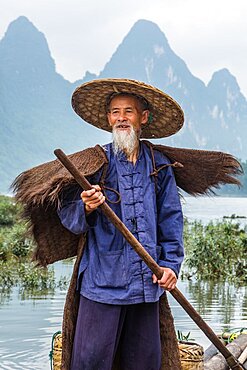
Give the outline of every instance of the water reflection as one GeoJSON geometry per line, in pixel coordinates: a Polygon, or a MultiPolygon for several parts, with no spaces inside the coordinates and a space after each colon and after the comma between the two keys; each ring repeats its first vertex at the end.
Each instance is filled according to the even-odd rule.
{"type": "Polygon", "coordinates": [[[233,285],[226,283],[219,283],[203,281],[197,281],[195,282],[189,281],[187,287],[188,292],[191,296],[193,300],[197,302],[198,311],[204,316],[217,315],[219,322],[224,325],[228,324],[239,315],[247,317],[246,287],[237,287],[233,285]]]}
{"type": "Polygon", "coordinates": [[[11,296],[12,290],[10,288],[6,289],[2,290],[4,289],[1,290],[0,288],[0,308],[1,306],[2,305],[9,301],[11,296]]]}
{"type": "MultiPolygon", "coordinates": [[[[183,281],[179,283],[178,287],[193,306],[213,330],[217,333],[247,326],[247,310],[246,287],[238,287],[224,283],[217,283],[202,281],[183,281]]],[[[169,299],[174,315],[176,328],[181,331],[186,335],[190,332],[190,337],[207,349],[210,343],[208,339],[200,330],[192,320],[171,296],[169,299]]]]}
{"type": "MultiPolygon", "coordinates": [[[[50,369],[49,358],[49,353],[51,345],[51,341],[53,333],[61,329],[63,309],[66,294],[66,290],[57,288],[49,290],[21,291],[16,287],[11,290],[5,291],[0,294],[0,369],[13,370],[19,369],[32,370],[46,370],[50,369]]],[[[65,264],[61,263],[56,265],[56,274],[58,279],[62,275],[70,275],[72,268],[72,263],[68,266],[65,264]]]]}

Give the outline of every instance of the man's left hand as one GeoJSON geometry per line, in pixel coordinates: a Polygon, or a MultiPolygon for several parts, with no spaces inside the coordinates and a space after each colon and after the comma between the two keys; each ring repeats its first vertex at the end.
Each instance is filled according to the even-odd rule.
{"type": "Polygon", "coordinates": [[[161,279],[159,281],[154,273],[152,276],[153,283],[157,283],[164,289],[170,291],[174,289],[176,287],[177,279],[175,272],[171,269],[162,267],[163,273],[163,275],[161,279]]]}

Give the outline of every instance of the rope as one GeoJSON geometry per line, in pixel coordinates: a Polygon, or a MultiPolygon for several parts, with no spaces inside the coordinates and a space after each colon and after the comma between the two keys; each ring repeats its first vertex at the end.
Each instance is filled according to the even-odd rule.
{"type": "Polygon", "coordinates": [[[100,184],[102,191],[102,192],[104,195],[107,201],[112,204],[117,204],[121,201],[121,197],[120,193],[116,190],[112,188],[108,187],[104,186],[106,185],[100,184]],[[116,201],[113,201],[109,199],[104,191],[104,189],[114,192],[116,194],[117,194],[118,197],[116,201]]]}
{"type": "Polygon", "coordinates": [[[52,337],[51,346],[51,350],[49,354],[50,364],[50,366],[51,370],[53,370],[53,363],[54,347],[54,343],[55,339],[57,336],[57,335],[61,334],[61,331],[58,331],[54,333],[52,337]]]}

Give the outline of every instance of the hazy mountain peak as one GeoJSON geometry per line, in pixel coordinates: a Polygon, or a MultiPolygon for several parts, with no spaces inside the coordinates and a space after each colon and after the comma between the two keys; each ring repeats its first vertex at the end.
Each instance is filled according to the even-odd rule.
{"type": "Polygon", "coordinates": [[[167,39],[165,35],[156,24],[152,22],[147,20],[141,19],[136,22],[125,37],[117,50],[118,53],[121,50],[126,47],[131,48],[131,52],[137,56],[140,52],[143,55],[152,54],[158,58],[163,54],[172,52],[167,39]]]}
{"type": "Polygon", "coordinates": [[[15,33],[21,30],[21,34],[23,34],[23,32],[33,30],[37,30],[37,29],[33,24],[27,17],[23,16],[19,16],[19,17],[10,23],[6,32],[6,34],[10,35],[13,33],[15,33]]]}
{"type": "Polygon", "coordinates": [[[27,47],[33,46],[35,46],[30,44],[31,42],[34,44],[34,42],[45,43],[47,47],[48,48],[46,40],[44,34],[39,31],[28,18],[24,16],[20,16],[9,24],[9,25],[3,39],[1,40],[1,44],[7,43],[6,42],[10,43],[14,42],[15,47],[21,45],[19,44],[24,44],[28,43],[27,47]]]}
{"type": "Polygon", "coordinates": [[[237,80],[229,71],[227,68],[224,68],[215,72],[213,75],[211,80],[208,84],[208,88],[211,94],[212,94],[219,98],[221,96],[225,101],[225,99],[230,100],[239,100],[242,102],[246,101],[245,97],[243,95],[240,90],[237,80]]]}
{"type": "Polygon", "coordinates": [[[236,79],[229,71],[226,67],[213,74],[212,78],[208,85],[208,91],[213,99],[214,101],[214,105],[211,111],[213,118],[220,122],[222,127],[229,127],[229,121],[235,124],[239,124],[241,117],[246,117],[247,113],[247,107],[246,100],[242,93],[241,94],[240,88],[236,79]],[[228,120],[228,124],[226,123],[228,120]]]}
{"type": "Polygon", "coordinates": [[[174,53],[170,47],[166,37],[164,34],[156,24],[150,21],[141,19],[136,22],[125,37],[99,76],[101,78],[110,77],[131,78],[147,82],[161,88],[165,86],[165,81],[161,82],[165,77],[166,71],[173,62],[174,57],[179,64],[181,61],[174,53]]]}
{"type": "Polygon", "coordinates": [[[148,38],[147,42],[148,41],[150,41],[153,39],[156,43],[158,39],[163,42],[162,43],[162,44],[166,44],[167,47],[168,45],[168,41],[165,35],[160,29],[157,24],[151,21],[143,19],[141,19],[134,23],[128,34],[128,38],[129,36],[130,38],[131,34],[134,34],[136,38],[140,33],[141,37],[148,38]]]}
{"type": "Polygon", "coordinates": [[[208,88],[209,87],[213,85],[217,85],[217,87],[225,87],[230,85],[232,89],[233,88],[239,90],[240,90],[239,86],[236,79],[230,72],[227,68],[224,68],[215,72],[214,73],[211,80],[208,84],[208,88]]]}
{"type": "Polygon", "coordinates": [[[3,70],[15,69],[19,75],[24,70],[29,71],[30,73],[34,72],[37,76],[42,72],[40,67],[45,68],[47,72],[55,72],[55,63],[51,57],[48,45],[44,34],[38,30],[28,18],[24,16],[20,16],[10,24],[3,38],[0,42],[0,63],[3,70]]]}

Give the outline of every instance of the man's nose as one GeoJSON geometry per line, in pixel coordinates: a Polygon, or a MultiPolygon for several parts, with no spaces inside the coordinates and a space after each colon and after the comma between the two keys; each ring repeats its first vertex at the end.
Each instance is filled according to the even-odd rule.
{"type": "Polygon", "coordinates": [[[127,117],[126,119],[126,115],[124,111],[120,111],[119,113],[118,120],[120,122],[126,121],[127,117]]]}

